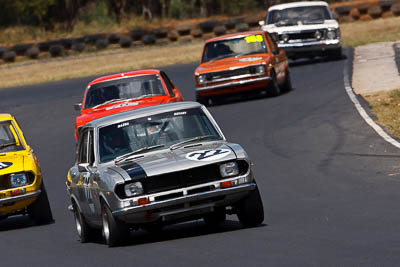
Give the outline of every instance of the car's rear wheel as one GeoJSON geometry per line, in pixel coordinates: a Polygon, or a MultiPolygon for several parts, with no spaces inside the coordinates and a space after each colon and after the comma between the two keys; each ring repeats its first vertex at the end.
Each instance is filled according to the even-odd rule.
{"type": "Polygon", "coordinates": [[[73,208],[75,223],[78,235],[81,243],[86,243],[90,241],[94,238],[95,233],[95,229],[91,228],[86,221],[84,217],[80,211],[78,206],[74,202],[73,204],[73,208]]]}
{"type": "Polygon", "coordinates": [[[258,187],[253,190],[243,199],[235,206],[239,220],[245,227],[252,227],[256,226],[260,224],[264,221],[264,211],[263,206],[258,187]]]}
{"type": "Polygon", "coordinates": [[[216,207],[213,212],[206,214],[203,218],[205,223],[207,227],[213,228],[217,227],[223,223],[226,219],[226,212],[225,207],[216,207]]]}
{"type": "Polygon", "coordinates": [[[275,72],[271,72],[271,79],[268,86],[267,90],[270,95],[274,97],[279,96],[281,92],[279,85],[277,81],[275,72]]]}
{"type": "Polygon", "coordinates": [[[111,212],[109,207],[105,204],[103,204],[102,211],[102,229],[103,237],[106,243],[109,247],[113,247],[118,245],[122,243],[129,234],[129,227],[123,222],[114,217],[111,212]]]}
{"type": "Polygon", "coordinates": [[[41,188],[41,192],[35,202],[28,206],[27,210],[29,216],[35,223],[39,225],[52,223],[54,221],[53,218],[46,190],[44,185],[42,182],[41,188]]]}

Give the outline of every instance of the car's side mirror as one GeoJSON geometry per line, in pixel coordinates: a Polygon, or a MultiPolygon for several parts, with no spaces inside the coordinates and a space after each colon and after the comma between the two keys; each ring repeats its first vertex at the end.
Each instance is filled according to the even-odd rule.
{"type": "Polygon", "coordinates": [[[75,105],[74,103],[74,108],[76,111],[80,111],[82,106],[82,103],[76,103],[75,105]]]}
{"type": "Polygon", "coordinates": [[[81,163],[76,167],[78,167],[78,171],[81,172],[88,172],[89,170],[89,163],[81,163]]]}
{"type": "Polygon", "coordinates": [[[263,20],[261,21],[259,21],[259,25],[262,26],[266,25],[265,24],[265,21],[263,20]]]}

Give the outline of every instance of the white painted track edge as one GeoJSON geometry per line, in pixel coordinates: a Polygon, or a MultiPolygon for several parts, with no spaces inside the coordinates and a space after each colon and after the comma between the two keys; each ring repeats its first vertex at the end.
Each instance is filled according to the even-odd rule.
{"type": "MultiPolygon", "coordinates": [[[[355,107],[361,116],[369,126],[371,126],[377,133],[379,135],[386,141],[392,145],[398,148],[400,148],[400,143],[386,133],[379,125],[375,123],[362,106],[354,93],[352,86],[351,88],[349,73],[349,65],[350,65],[347,61],[349,58],[348,53],[346,53],[347,58],[346,61],[343,71],[344,77],[344,85],[346,92],[353,103],[355,107]]],[[[350,58],[353,59],[353,57],[350,58]]]]}

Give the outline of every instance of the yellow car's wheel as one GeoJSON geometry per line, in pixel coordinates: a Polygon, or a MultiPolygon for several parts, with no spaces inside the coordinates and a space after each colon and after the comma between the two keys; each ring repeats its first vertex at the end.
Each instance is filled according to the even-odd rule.
{"type": "Polygon", "coordinates": [[[38,198],[37,198],[35,202],[28,206],[28,213],[30,217],[35,223],[39,225],[42,224],[48,224],[54,222],[53,218],[46,190],[44,185],[42,182],[41,188],[41,192],[38,198]]]}

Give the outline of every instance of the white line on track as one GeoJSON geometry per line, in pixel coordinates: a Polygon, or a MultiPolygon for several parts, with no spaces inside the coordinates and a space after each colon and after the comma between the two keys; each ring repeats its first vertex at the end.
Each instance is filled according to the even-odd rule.
{"type": "Polygon", "coordinates": [[[349,73],[348,67],[349,65],[346,61],[344,68],[344,84],[346,92],[348,95],[350,99],[354,104],[357,110],[361,116],[366,122],[369,125],[386,141],[398,148],[400,148],[400,143],[387,134],[380,126],[376,124],[361,105],[354,93],[352,88],[350,84],[349,73]]]}

